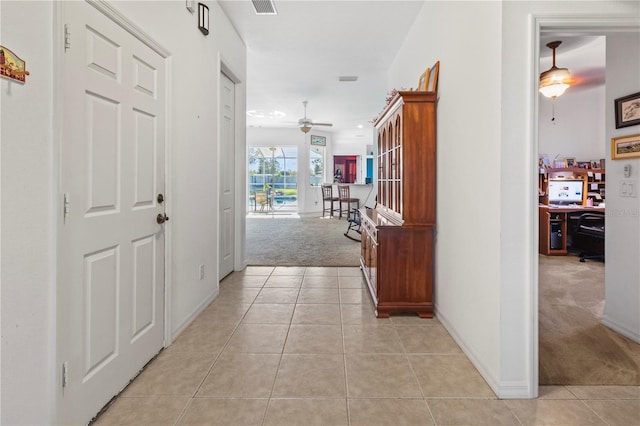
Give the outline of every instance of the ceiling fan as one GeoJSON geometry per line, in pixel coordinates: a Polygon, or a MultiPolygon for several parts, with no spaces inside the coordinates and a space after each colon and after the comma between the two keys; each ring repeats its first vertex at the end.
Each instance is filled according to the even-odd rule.
{"type": "Polygon", "coordinates": [[[332,123],[321,123],[315,122],[310,118],[306,117],[306,110],[308,102],[306,100],[302,102],[304,106],[304,117],[298,120],[298,124],[300,129],[303,133],[308,133],[313,126],[332,126],[332,123]]]}

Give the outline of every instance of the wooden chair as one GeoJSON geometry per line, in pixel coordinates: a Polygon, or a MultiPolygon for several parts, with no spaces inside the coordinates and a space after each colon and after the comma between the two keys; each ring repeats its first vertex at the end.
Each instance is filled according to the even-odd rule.
{"type": "Polygon", "coordinates": [[[339,197],[334,197],[332,191],[334,187],[330,184],[322,184],[323,202],[323,217],[325,217],[325,212],[329,212],[330,217],[333,217],[335,209],[334,204],[339,201],[339,197]],[[330,205],[327,208],[327,202],[330,205]]]}
{"type": "Polygon", "coordinates": [[[256,191],[255,194],[255,200],[254,209],[255,211],[257,209],[257,205],[260,204],[260,211],[264,211],[266,205],[268,209],[268,197],[267,192],[261,191],[256,191]]]}
{"type": "Polygon", "coordinates": [[[351,205],[355,203],[357,210],[359,207],[359,199],[350,197],[350,187],[347,185],[338,185],[339,201],[339,218],[342,218],[342,213],[346,211],[346,217],[349,218],[352,209],[351,205]]]}

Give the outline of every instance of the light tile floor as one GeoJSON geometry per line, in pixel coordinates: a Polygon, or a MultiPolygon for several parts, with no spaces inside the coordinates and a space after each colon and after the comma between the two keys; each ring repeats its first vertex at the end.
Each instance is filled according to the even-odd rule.
{"type": "Polygon", "coordinates": [[[541,386],[538,400],[499,400],[437,319],[420,319],[416,316],[392,316],[387,319],[376,319],[359,268],[250,267],[240,273],[234,273],[222,282],[219,296],[183,333],[146,368],[96,421],[97,425],[351,425],[640,425],[640,387],[596,386],[541,386]]]}

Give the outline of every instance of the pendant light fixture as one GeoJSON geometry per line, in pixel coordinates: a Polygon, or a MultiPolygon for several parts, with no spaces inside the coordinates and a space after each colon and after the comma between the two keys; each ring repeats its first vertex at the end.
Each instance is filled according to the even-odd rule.
{"type": "Polygon", "coordinates": [[[570,76],[570,71],[566,68],[560,68],[556,67],[556,48],[563,42],[559,41],[554,41],[545,45],[553,50],[553,63],[550,69],[540,74],[539,91],[546,97],[553,99],[563,94],[570,85],[568,83],[570,76]]]}

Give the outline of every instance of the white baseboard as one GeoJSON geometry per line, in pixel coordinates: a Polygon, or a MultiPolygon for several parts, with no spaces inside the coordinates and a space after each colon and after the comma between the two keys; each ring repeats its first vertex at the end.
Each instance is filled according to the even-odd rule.
{"type": "Polygon", "coordinates": [[[503,399],[526,399],[535,398],[536,392],[532,392],[528,383],[523,381],[503,382],[491,375],[488,368],[482,363],[470,348],[466,345],[450,322],[443,313],[439,311],[437,305],[433,308],[437,318],[443,325],[447,331],[459,346],[498,398],[503,399]]]}
{"type": "Polygon", "coordinates": [[[522,381],[514,381],[512,382],[500,382],[498,395],[500,399],[531,399],[537,397],[537,392],[533,392],[530,388],[529,383],[522,381]]]}
{"type": "Polygon", "coordinates": [[[459,335],[456,330],[451,324],[443,313],[438,310],[437,306],[435,306],[434,311],[438,320],[439,320],[468,358],[497,396],[500,397],[499,393],[500,389],[498,382],[489,374],[488,370],[484,365],[466,345],[459,335]]]}
{"type": "Polygon", "coordinates": [[[640,332],[632,330],[616,321],[611,319],[607,315],[603,315],[602,324],[616,332],[634,341],[635,342],[640,344],[640,332]]]}
{"type": "Polygon", "coordinates": [[[298,212],[298,214],[302,219],[302,217],[306,218],[313,217],[321,217],[322,215],[322,210],[318,211],[304,212],[298,212]]]}
{"type": "Polygon", "coordinates": [[[176,338],[184,331],[211,302],[218,296],[219,292],[219,288],[216,288],[194,311],[194,312],[185,319],[172,333],[172,343],[175,342],[176,338]]]}

